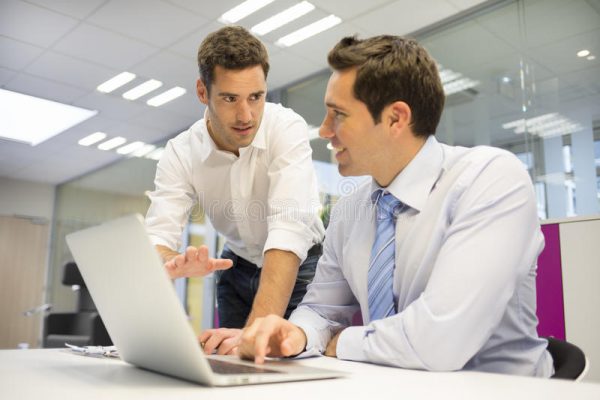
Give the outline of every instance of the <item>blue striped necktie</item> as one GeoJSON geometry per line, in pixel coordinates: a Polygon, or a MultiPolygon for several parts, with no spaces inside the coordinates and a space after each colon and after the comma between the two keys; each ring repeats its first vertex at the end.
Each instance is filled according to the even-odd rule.
{"type": "Polygon", "coordinates": [[[377,217],[377,226],[374,243],[372,248],[369,268],[368,273],[368,298],[370,318],[371,321],[387,317],[395,314],[395,309],[393,295],[393,276],[395,264],[395,221],[396,217],[401,211],[401,202],[392,195],[380,189],[375,195],[376,199],[377,217]]]}

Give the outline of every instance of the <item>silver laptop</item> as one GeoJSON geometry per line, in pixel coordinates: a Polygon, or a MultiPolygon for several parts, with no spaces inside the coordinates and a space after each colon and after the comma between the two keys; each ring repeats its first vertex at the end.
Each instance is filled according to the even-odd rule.
{"type": "Polygon", "coordinates": [[[138,214],[120,218],[101,225],[67,235],[66,240],[107,329],[123,360],[145,369],[210,386],[222,386],[331,378],[343,376],[342,372],[312,368],[301,366],[291,360],[269,360],[261,366],[230,356],[206,356],[201,349],[171,282],[156,251],[146,233],[142,216],[138,214]]]}

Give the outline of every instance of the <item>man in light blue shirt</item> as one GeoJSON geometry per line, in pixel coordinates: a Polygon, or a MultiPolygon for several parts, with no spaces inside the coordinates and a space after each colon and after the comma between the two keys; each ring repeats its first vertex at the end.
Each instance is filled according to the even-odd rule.
{"type": "Polygon", "coordinates": [[[272,315],[257,320],[245,330],[239,350],[241,356],[262,363],[265,356],[294,356],[304,352],[319,353],[344,359],[433,371],[471,370],[548,377],[553,373],[552,358],[546,350],[547,341],[537,336],[535,281],[537,258],[544,244],[538,221],[534,191],[526,170],[515,156],[501,149],[486,147],[465,148],[443,145],[433,137],[443,109],[445,96],[435,62],[417,42],[394,36],[379,36],[364,40],[343,38],[329,54],[328,60],[333,70],[325,95],[326,115],[319,133],[333,144],[341,175],[370,175],[372,179],[359,186],[354,193],[339,200],[332,213],[322,256],[314,280],[301,304],[288,321],[272,315]],[[377,257],[383,253],[375,249],[381,231],[376,217],[382,196],[390,196],[398,205],[390,235],[391,250],[389,279],[379,277],[379,286],[371,283],[372,268],[379,264],[377,257]],[[386,291],[390,304],[383,316],[376,314],[373,300],[386,291]],[[361,310],[364,326],[352,326],[353,317],[361,310]]]}

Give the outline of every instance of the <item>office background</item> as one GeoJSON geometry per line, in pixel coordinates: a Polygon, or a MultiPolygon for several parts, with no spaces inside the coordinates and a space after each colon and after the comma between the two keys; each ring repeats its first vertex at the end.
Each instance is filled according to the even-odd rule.
{"type": "MultiPolygon", "coordinates": [[[[0,284],[0,347],[40,346],[42,312],[26,317],[21,312],[48,303],[54,312],[74,310],[78,293],[61,283],[62,268],[71,258],[63,237],[67,233],[132,212],[145,213],[149,203],[145,193],[152,188],[157,159],[164,143],[203,116],[203,108],[194,95],[197,72],[195,53],[203,36],[223,25],[216,19],[239,0],[217,2],[184,0],[147,1],[87,0],[83,1],[3,0],[0,4],[0,88],[100,111],[96,116],[37,146],[0,139],[0,284]],[[181,97],[160,107],[147,106],[145,97],[131,102],[120,97],[124,90],[108,94],[97,92],[96,85],[124,70],[138,74],[137,84],[148,78],[162,80],[165,88],[179,86],[188,91],[181,97]],[[155,146],[152,153],[139,157],[77,145],[78,140],[96,131],[155,146]]],[[[325,111],[321,103],[329,73],[324,59],[329,48],[344,35],[409,34],[419,39],[437,60],[446,83],[447,102],[437,136],[444,143],[468,146],[485,144],[504,148],[516,154],[530,173],[535,186],[541,221],[575,217],[595,219],[600,209],[600,0],[526,0],[512,1],[430,0],[324,1],[312,1],[317,9],[287,26],[262,37],[271,55],[270,99],[296,109],[313,128],[311,144],[324,204],[355,188],[355,180],[339,178],[327,143],[315,134],[325,111]],[[274,44],[280,36],[307,23],[333,13],[342,18],[340,25],[285,49],[274,44]]],[[[178,282],[178,290],[196,331],[212,323],[211,279],[191,279],[178,282]]],[[[208,243],[216,251],[220,240],[199,211],[185,233],[188,244],[208,243]]],[[[278,0],[238,23],[249,28],[268,14],[297,3],[291,0],[278,0]]],[[[587,296],[580,301],[592,317],[600,302],[587,296]]],[[[599,264],[584,265],[597,275],[599,264]]]]}

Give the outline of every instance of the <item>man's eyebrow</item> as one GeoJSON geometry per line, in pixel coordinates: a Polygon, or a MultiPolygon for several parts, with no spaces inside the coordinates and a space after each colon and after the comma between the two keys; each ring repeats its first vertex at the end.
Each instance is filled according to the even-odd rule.
{"type": "MultiPolygon", "coordinates": [[[[240,95],[236,93],[224,92],[220,92],[216,95],[223,97],[239,97],[240,95]]],[[[264,95],[265,93],[264,89],[259,91],[257,91],[250,94],[252,96],[260,95],[264,95]]]]}
{"type": "Polygon", "coordinates": [[[327,107],[340,110],[345,110],[345,108],[331,101],[326,101],[325,104],[327,107]]]}

